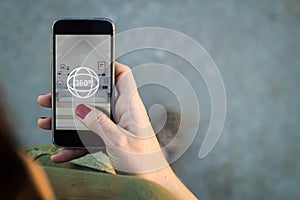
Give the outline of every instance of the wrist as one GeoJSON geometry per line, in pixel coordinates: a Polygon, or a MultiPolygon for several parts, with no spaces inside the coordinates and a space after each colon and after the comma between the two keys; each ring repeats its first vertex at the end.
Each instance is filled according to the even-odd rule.
{"type": "Polygon", "coordinates": [[[168,167],[164,167],[164,168],[153,172],[147,173],[136,174],[135,176],[158,183],[163,186],[167,186],[170,181],[172,182],[177,178],[175,174],[170,166],[166,166],[168,167]]]}

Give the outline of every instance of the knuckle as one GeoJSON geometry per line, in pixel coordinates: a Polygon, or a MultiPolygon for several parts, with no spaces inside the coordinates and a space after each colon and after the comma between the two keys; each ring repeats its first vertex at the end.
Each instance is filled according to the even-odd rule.
{"type": "Polygon", "coordinates": [[[98,112],[96,116],[96,118],[100,123],[104,124],[108,122],[108,117],[102,112],[98,112]]]}
{"type": "Polygon", "coordinates": [[[114,144],[115,145],[120,149],[126,150],[127,149],[128,149],[129,144],[127,138],[125,137],[119,137],[121,138],[117,138],[119,139],[115,141],[114,144]]]}
{"type": "Polygon", "coordinates": [[[129,66],[125,65],[123,65],[124,67],[124,71],[127,72],[131,72],[131,68],[129,66]]]}
{"type": "Polygon", "coordinates": [[[97,113],[94,120],[93,121],[93,126],[96,127],[101,130],[104,131],[108,128],[106,128],[107,126],[109,121],[107,120],[109,120],[107,116],[102,112],[97,112],[97,113]]]}

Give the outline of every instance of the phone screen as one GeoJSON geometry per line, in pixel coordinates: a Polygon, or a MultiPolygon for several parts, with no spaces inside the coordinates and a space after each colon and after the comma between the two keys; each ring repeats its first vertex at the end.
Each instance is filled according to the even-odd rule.
{"type": "Polygon", "coordinates": [[[88,130],[74,117],[74,105],[82,103],[101,108],[110,117],[111,80],[111,73],[110,64],[111,58],[110,39],[111,35],[56,35],[56,129],[61,130],[88,130]],[[107,43],[104,46],[103,42],[107,43]]]}
{"type": "Polygon", "coordinates": [[[93,146],[97,146],[100,140],[79,121],[75,112],[76,105],[83,104],[99,109],[112,118],[113,93],[112,90],[114,82],[114,72],[113,68],[114,52],[114,33],[113,24],[106,20],[76,20],[70,19],[68,20],[59,20],[53,24],[53,47],[52,94],[53,92],[52,101],[53,111],[52,116],[53,140],[56,145],[68,147],[93,146]],[[88,138],[86,144],[82,145],[82,138],[88,138]]]}

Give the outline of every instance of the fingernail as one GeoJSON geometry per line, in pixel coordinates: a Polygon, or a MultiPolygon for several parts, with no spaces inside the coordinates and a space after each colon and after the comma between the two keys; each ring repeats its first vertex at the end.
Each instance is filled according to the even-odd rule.
{"type": "Polygon", "coordinates": [[[48,117],[40,117],[40,119],[46,119],[48,117]]]}
{"type": "Polygon", "coordinates": [[[77,106],[75,110],[77,115],[82,119],[84,119],[87,114],[92,110],[83,104],[81,104],[77,106]]]}

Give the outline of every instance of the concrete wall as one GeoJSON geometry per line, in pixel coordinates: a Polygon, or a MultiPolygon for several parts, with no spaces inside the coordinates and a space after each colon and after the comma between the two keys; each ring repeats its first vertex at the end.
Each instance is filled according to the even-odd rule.
{"type": "MultiPolygon", "coordinates": [[[[20,140],[23,146],[44,143],[51,143],[51,136],[49,132],[40,130],[36,124],[37,117],[49,115],[50,111],[36,105],[37,94],[50,92],[50,66],[49,62],[50,24],[54,19],[64,16],[102,16],[110,18],[114,21],[118,32],[138,27],[156,26],[174,29],[190,36],[204,46],[216,63],[223,77],[227,93],[228,109],[226,121],[221,138],[211,154],[203,160],[196,158],[210,119],[210,105],[208,93],[203,82],[199,81],[197,96],[200,97],[201,119],[199,132],[191,147],[174,165],[175,171],[185,184],[201,199],[296,199],[300,197],[299,186],[300,180],[299,143],[300,139],[299,128],[300,113],[299,104],[299,81],[300,69],[299,65],[300,45],[300,2],[296,0],[237,1],[239,0],[213,1],[141,1],[137,0],[127,1],[33,1],[1,0],[0,5],[0,82],[3,88],[12,113],[11,118],[18,132],[20,140]]],[[[123,56],[119,60],[133,67],[137,65],[153,61],[175,66],[185,65],[183,61],[175,56],[157,51],[146,50],[123,56]]],[[[146,102],[150,95],[145,88],[141,95],[146,102]]],[[[188,77],[193,82],[193,78],[188,77]]]]}

